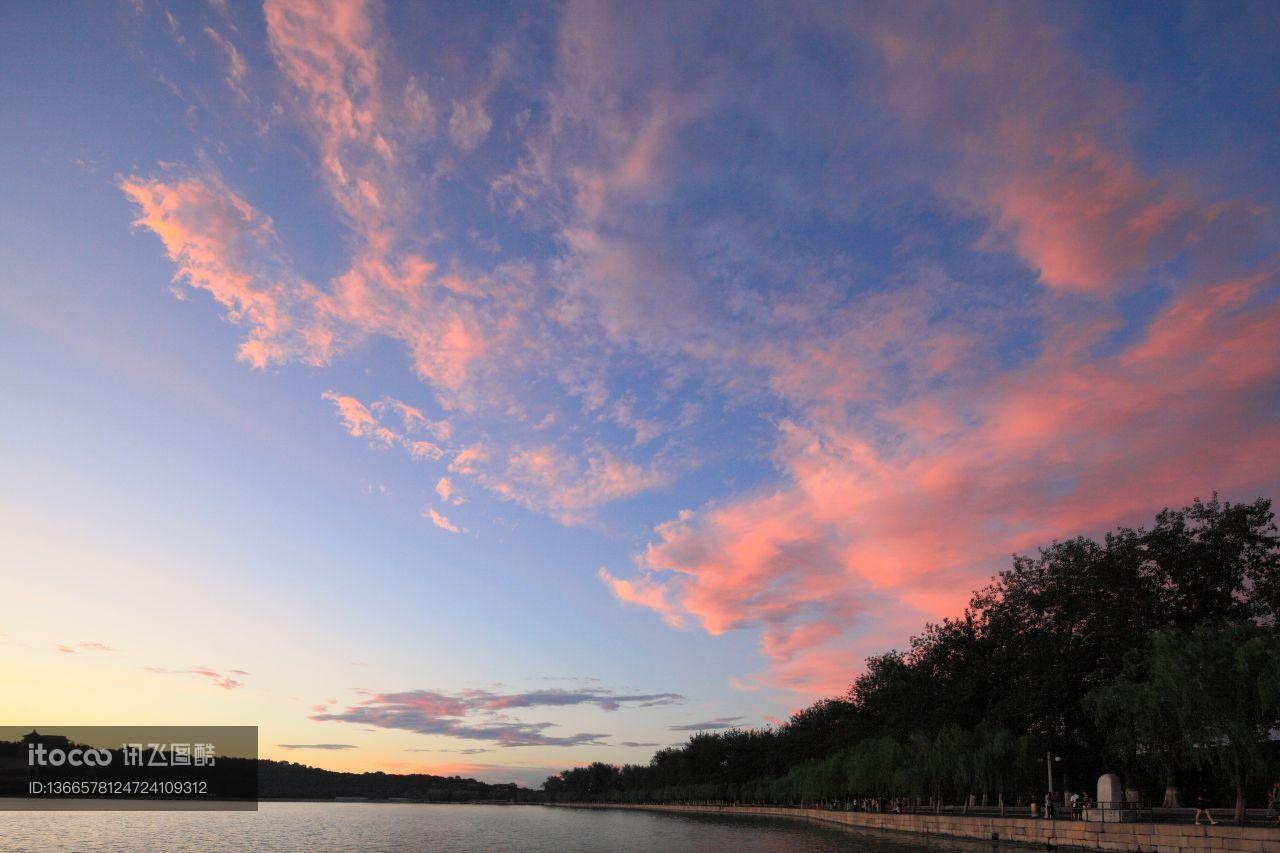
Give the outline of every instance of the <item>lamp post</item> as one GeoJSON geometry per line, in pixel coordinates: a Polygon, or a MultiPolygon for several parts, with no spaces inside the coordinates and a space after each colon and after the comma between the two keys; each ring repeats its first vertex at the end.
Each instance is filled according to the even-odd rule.
{"type": "Polygon", "coordinates": [[[1055,762],[1061,762],[1061,756],[1053,754],[1047,751],[1046,754],[1046,763],[1048,783],[1048,790],[1051,795],[1054,791],[1054,777],[1053,766],[1055,762]]]}

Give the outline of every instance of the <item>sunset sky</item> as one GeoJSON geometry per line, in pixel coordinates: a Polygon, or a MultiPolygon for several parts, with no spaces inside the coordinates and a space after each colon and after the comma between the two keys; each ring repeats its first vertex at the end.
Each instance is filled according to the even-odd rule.
{"type": "Polygon", "coordinates": [[[776,3],[403,4],[293,0],[132,3],[3,3],[0,16],[0,724],[258,724],[263,755],[338,769],[433,772],[530,783],[584,761],[639,762],[699,728],[768,724],[849,684],[864,660],[951,614],[1017,551],[1146,519],[1216,490],[1231,501],[1280,496],[1280,23],[1275,3],[776,3]]]}

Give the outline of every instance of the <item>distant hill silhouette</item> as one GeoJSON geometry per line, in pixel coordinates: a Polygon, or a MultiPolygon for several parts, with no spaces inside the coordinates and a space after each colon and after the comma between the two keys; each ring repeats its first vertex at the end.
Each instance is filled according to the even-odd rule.
{"type": "Polygon", "coordinates": [[[468,778],[435,776],[426,774],[391,774],[380,772],[355,773],[330,771],[291,762],[258,760],[260,798],[305,799],[365,798],[373,800],[402,799],[424,802],[461,802],[484,801],[497,802],[528,801],[537,797],[539,793],[510,784],[491,784],[468,778]]]}
{"type": "MultiPolygon", "coordinates": [[[[336,799],[401,800],[417,802],[526,802],[539,798],[540,793],[512,784],[492,784],[469,778],[416,774],[360,773],[331,771],[296,763],[263,759],[220,758],[210,777],[212,788],[220,791],[252,791],[242,783],[247,774],[257,773],[257,796],[261,799],[336,799]]],[[[23,796],[30,773],[27,762],[27,741],[0,741],[0,796],[23,796]]],[[[110,779],[135,773],[118,760],[107,768],[40,768],[40,778],[110,779]]],[[[68,748],[77,745],[54,733],[40,735],[39,740],[49,746],[68,748]]],[[[185,768],[169,768],[164,771],[151,771],[152,778],[177,777],[190,772],[185,768]]]]}

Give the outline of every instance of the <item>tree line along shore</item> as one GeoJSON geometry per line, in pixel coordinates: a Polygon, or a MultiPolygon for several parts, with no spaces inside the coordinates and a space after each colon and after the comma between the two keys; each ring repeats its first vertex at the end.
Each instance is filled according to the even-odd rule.
{"type": "Polygon", "coordinates": [[[1233,504],[1214,497],[1160,512],[1148,528],[1117,528],[1098,541],[1082,537],[1052,543],[1033,556],[1013,556],[1012,565],[975,593],[963,615],[928,625],[906,648],[872,657],[844,695],[817,701],[779,726],[697,733],[685,744],[658,751],[647,765],[594,763],[549,777],[543,785],[546,800],[586,802],[869,803],[951,811],[987,806],[1026,816],[1030,803],[1042,803],[1052,772],[1055,789],[1091,793],[1101,773],[1118,773],[1131,803],[1169,807],[1205,800],[1243,822],[1247,806],[1271,806],[1280,769],[1280,542],[1269,499],[1233,504]]]}

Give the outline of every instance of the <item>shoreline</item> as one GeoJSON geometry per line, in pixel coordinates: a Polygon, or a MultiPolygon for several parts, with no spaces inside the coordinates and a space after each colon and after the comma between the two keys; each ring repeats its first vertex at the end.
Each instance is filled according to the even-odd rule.
{"type": "Polygon", "coordinates": [[[772,806],[743,806],[600,803],[546,803],[550,807],[645,810],[672,813],[734,814],[789,818],[855,829],[885,830],[919,835],[1037,846],[1048,849],[1065,848],[1143,853],[1280,853],[1280,831],[1263,827],[1209,826],[1154,823],[1108,823],[1081,821],[1047,821],[1035,818],[853,812],[772,806]]]}

